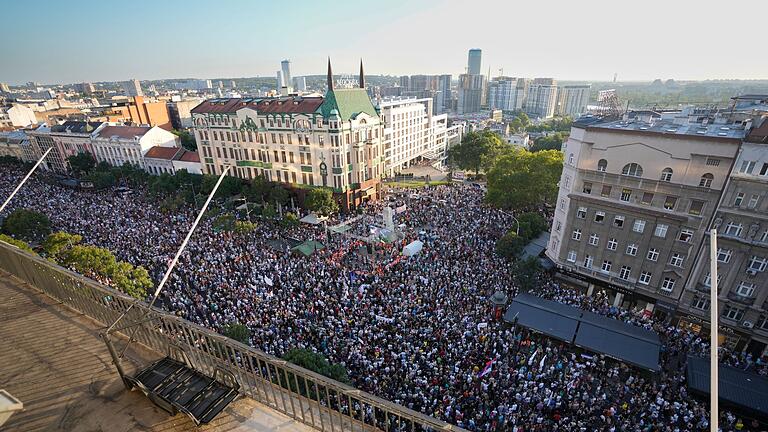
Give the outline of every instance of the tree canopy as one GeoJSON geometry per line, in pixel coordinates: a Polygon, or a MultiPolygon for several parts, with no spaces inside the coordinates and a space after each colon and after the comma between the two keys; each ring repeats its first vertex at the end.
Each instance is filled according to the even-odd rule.
{"type": "Polygon", "coordinates": [[[350,384],[351,382],[346,369],[343,365],[330,363],[322,354],[314,352],[308,349],[300,349],[296,348],[288,351],[283,357],[283,359],[292,363],[310,370],[343,383],[350,384]]]}
{"type": "Polygon", "coordinates": [[[229,338],[240,342],[246,345],[250,345],[250,331],[247,326],[237,323],[230,323],[223,328],[221,333],[225,336],[229,338]]]}
{"type": "Polygon", "coordinates": [[[55,261],[57,260],[60,255],[70,249],[74,246],[80,244],[82,240],[82,236],[75,234],[71,234],[61,231],[50,234],[43,243],[42,246],[44,252],[47,257],[55,261]]]}
{"type": "Polygon", "coordinates": [[[309,191],[305,200],[305,208],[322,216],[328,216],[337,212],[339,209],[338,203],[333,198],[332,190],[325,188],[317,188],[309,191]]]}
{"type": "Polygon", "coordinates": [[[563,162],[562,152],[550,150],[531,152],[518,147],[512,147],[505,150],[487,174],[488,182],[487,202],[497,207],[507,209],[513,208],[517,209],[537,206],[541,204],[554,202],[557,195],[557,184],[560,178],[563,162]]]}
{"type": "Polygon", "coordinates": [[[68,157],[67,160],[71,169],[75,175],[79,177],[85,175],[89,174],[96,166],[96,161],[92,154],[88,152],[82,152],[68,157]]]}
{"type": "Polygon", "coordinates": [[[486,130],[478,132],[470,132],[465,135],[460,144],[449,149],[448,159],[451,163],[461,169],[472,170],[477,174],[481,169],[486,171],[490,169],[500,153],[509,146],[494,132],[486,130]]]}
{"type": "Polygon", "coordinates": [[[135,298],[143,299],[147,296],[147,292],[153,285],[148,273],[142,266],[136,267],[126,262],[118,261],[112,252],[106,249],[90,245],[76,245],[58,254],[56,260],[59,264],[73,269],[79,273],[98,280],[102,282],[109,281],[119,290],[135,298]]]}
{"type": "Polygon", "coordinates": [[[540,137],[535,139],[533,144],[530,147],[531,151],[554,150],[561,150],[563,142],[568,138],[569,134],[568,132],[556,132],[548,135],[540,137]]]}
{"type": "Polygon", "coordinates": [[[46,215],[41,213],[25,209],[17,209],[10,214],[3,222],[2,227],[2,232],[15,238],[30,242],[42,241],[51,231],[51,225],[50,221],[46,215]]]}
{"type": "Polygon", "coordinates": [[[197,144],[195,139],[193,135],[189,131],[183,130],[174,130],[170,131],[175,135],[179,137],[182,147],[188,150],[193,151],[197,151],[197,144]]]}
{"type": "Polygon", "coordinates": [[[0,234],[0,241],[10,244],[30,253],[34,253],[33,249],[25,242],[20,240],[15,239],[9,236],[4,234],[0,234]]]}

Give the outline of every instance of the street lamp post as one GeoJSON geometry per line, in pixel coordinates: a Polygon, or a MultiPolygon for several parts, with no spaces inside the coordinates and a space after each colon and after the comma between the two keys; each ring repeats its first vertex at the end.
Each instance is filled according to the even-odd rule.
{"type": "Polygon", "coordinates": [[[711,276],[710,281],[710,338],[711,342],[710,355],[710,432],[718,432],[719,417],[718,400],[718,347],[719,343],[718,336],[718,280],[717,257],[717,230],[713,228],[710,232],[710,272],[711,276]]]}

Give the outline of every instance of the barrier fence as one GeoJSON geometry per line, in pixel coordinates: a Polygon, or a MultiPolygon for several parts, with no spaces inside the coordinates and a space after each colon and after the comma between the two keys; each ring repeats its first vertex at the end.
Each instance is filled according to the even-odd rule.
{"type": "Polygon", "coordinates": [[[59,266],[42,258],[0,241],[0,267],[51,297],[106,326],[110,324],[132,304],[137,303],[122,320],[126,327],[114,333],[124,337],[135,330],[135,340],[155,352],[176,357],[183,353],[177,360],[186,361],[194,368],[210,376],[219,368],[229,372],[239,381],[241,393],[294,419],[322,431],[334,432],[380,430],[397,432],[414,431],[464,431],[458,427],[422,414],[300,367],[233,340],[154,307],[150,310],[147,304],[59,266]]]}

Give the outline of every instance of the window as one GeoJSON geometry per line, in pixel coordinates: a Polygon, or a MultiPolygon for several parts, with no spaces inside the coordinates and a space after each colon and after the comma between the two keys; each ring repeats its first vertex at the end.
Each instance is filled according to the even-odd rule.
{"type": "Polygon", "coordinates": [[[560,209],[564,211],[566,204],[565,200],[566,199],[562,198],[560,200],[560,209]]]}
{"type": "Polygon", "coordinates": [[[665,238],[668,230],[668,225],[664,224],[657,224],[654,233],[654,235],[661,238],[665,238]]]}
{"type": "Polygon", "coordinates": [[[690,229],[684,228],[683,230],[682,228],[678,237],[678,241],[689,243],[693,235],[694,231],[690,229]]]}
{"type": "Polygon", "coordinates": [[[628,280],[630,276],[631,272],[631,267],[627,266],[622,266],[619,273],[619,278],[624,280],[628,280]]]}
{"type": "Polygon", "coordinates": [[[662,171],[661,175],[660,180],[664,182],[671,182],[673,171],[671,168],[667,167],[662,171]]]}
{"type": "Polygon", "coordinates": [[[734,207],[740,207],[744,199],[745,194],[743,192],[739,192],[736,197],[734,201],[734,207]]]}
{"type": "Polygon", "coordinates": [[[633,230],[634,232],[643,233],[646,222],[643,220],[636,219],[634,222],[633,226],[633,230]]]}
{"type": "Polygon", "coordinates": [[[760,196],[757,194],[752,194],[748,206],[749,209],[755,209],[757,206],[760,196]]]}
{"type": "Polygon", "coordinates": [[[597,246],[599,242],[599,237],[598,235],[593,233],[593,234],[590,235],[589,240],[589,244],[595,246],[597,246]]]}
{"type": "Polygon", "coordinates": [[[559,221],[556,221],[556,228],[555,228],[557,232],[561,231],[562,225],[561,221],[557,220],[559,221]]]}
{"type": "Polygon", "coordinates": [[[605,212],[599,211],[598,211],[595,213],[594,222],[598,223],[602,223],[604,221],[605,217],[605,212]]]}
{"type": "Polygon", "coordinates": [[[639,283],[645,285],[649,285],[652,277],[652,273],[650,272],[644,271],[643,273],[642,271],[638,280],[639,283]]]}
{"type": "Polygon", "coordinates": [[[631,197],[632,191],[629,189],[622,189],[622,194],[621,192],[620,200],[625,202],[629,202],[631,197]]]}
{"type": "Polygon", "coordinates": [[[740,168],[739,172],[745,174],[752,174],[752,172],[757,162],[753,161],[743,161],[740,168]]]}
{"type": "Polygon", "coordinates": [[[759,174],[762,176],[764,176],[768,175],[768,163],[763,163],[759,174]]]}
{"type": "Polygon", "coordinates": [[[625,217],[620,215],[616,215],[614,218],[614,226],[620,228],[622,228],[624,224],[625,218],[625,217]]]}
{"type": "Polygon", "coordinates": [[[706,161],[706,165],[709,166],[719,166],[721,160],[712,158],[707,158],[706,161]]]}
{"type": "Polygon", "coordinates": [[[768,330],[768,315],[761,315],[757,323],[757,327],[764,330],[768,330]]]}
{"type": "Polygon", "coordinates": [[[581,239],[581,234],[582,234],[580,229],[575,229],[572,234],[572,239],[578,241],[581,239]]]}
{"type": "Polygon", "coordinates": [[[567,259],[568,262],[575,262],[576,260],[577,255],[576,251],[571,250],[571,251],[568,252],[567,259]]]}
{"type": "Polygon", "coordinates": [[[601,192],[601,196],[604,197],[609,197],[611,193],[612,187],[609,185],[604,185],[602,188],[601,192]]]}
{"type": "Polygon", "coordinates": [[[663,207],[667,210],[674,210],[676,205],[677,199],[677,197],[671,196],[667,196],[663,207]]]}
{"type": "Polygon", "coordinates": [[[768,242],[768,229],[766,229],[762,234],[760,240],[762,242],[768,242]]]}
{"type": "Polygon", "coordinates": [[[625,175],[635,177],[642,177],[643,171],[642,167],[636,163],[631,163],[624,166],[622,170],[622,175],[625,175]]]}
{"type": "Polygon", "coordinates": [[[607,161],[604,159],[600,159],[598,162],[597,171],[602,172],[606,172],[607,166],[607,161]]]}
{"type": "Polygon", "coordinates": [[[626,249],[626,254],[632,256],[636,256],[638,251],[638,248],[636,244],[629,244],[626,249]]]}
{"type": "Polygon", "coordinates": [[[612,264],[611,261],[606,260],[602,262],[601,270],[604,272],[610,272],[612,264]]]}
{"type": "Polygon", "coordinates": [[[592,183],[590,182],[584,182],[582,190],[583,193],[587,194],[591,194],[592,188],[592,183]]]}
{"type": "Polygon", "coordinates": [[[617,241],[615,238],[611,238],[607,243],[607,249],[614,251],[617,249],[617,241]]]}
{"type": "Polygon", "coordinates": [[[591,269],[593,265],[593,257],[589,255],[586,255],[585,258],[584,263],[584,267],[588,269],[591,269]]]}
{"type": "Polygon", "coordinates": [[[659,254],[658,249],[654,248],[650,248],[647,254],[647,259],[651,261],[657,261],[659,254]]]}
{"type": "Polygon", "coordinates": [[[733,306],[729,304],[724,307],[723,317],[731,320],[738,321],[742,319],[744,314],[744,310],[740,308],[733,306]]]}
{"type": "Polygon", "coordinates": [[[704,310],[708,310],[710,306],[710,300],[707,298],[698,296],[694,296],[691,302],[691,307],[695,309],[704,310]]]}
{"type": "MultiPolygon", "coordinates": [[[[704,279],[703,284],[708,287],[711,287],[711,274],[712,273],[708,272],[704,279]]],[[[719,285],[722,279],[723,275],[722,273],[718,273],[717,283],[719,285]]]]}
{"type": "Polygon", "coordinates": [[[726,224],[725,234],[729,236],[739,237],[741,235],[743,228],[742,224],[737,224],[733,221],[729,221],[727,225],[726,224]]]}
{"type": "Polygon", "coordinates": [[[587,207],[579,207],[577,211],[577,218],[581,219],[585,219],[587,211],[587,207]]]}
{"type": "Polygon", "coordinates": [[[565,176],[564,181],[564,188],[568,189],[569,187],[570,189],[570,184],[571,180],[570,176],[565,176]]]}
{"type": "Polygon", "coordinates": [[[673,253],[671,257],[670,258],[669,264],[675,267],[682,267],[683,262],[685,257],[678,253],[673,253]]]}
{"type": "Polygon", "coordinates": [[[712,184],[714,177],[711,173],[706,173],[701,177],[699,185],[701,187],[710,188],[712,184]]]}
{"type": "Polygon", "coordinates": [[[755,284],[743,281],[740,281],[736,291],[739,296],[750,298],[754,294],[755,288],[755,284]]]}
{"type": "Polygon", "coordinates": [[[704,205],[704,201],[695,200],[691,200],[691,201],[688,213],[692,215],[701,215],[704,205]]]}
{"type": "Polygon", "coordinates": [[[676,281],[675,279],[669,277],[665,277],[662,282],[661,289],[662,291],[671,292],[673,291],[676,281]]]}
{"type": "Polygon", "coordinates": [[[757,256],[752,256],[749,263],[748,269],[754,271],[761,272],[765,271],[768,264],[768,259],[757,256]]]}
{"type": "Polygon", "coordinates": [[[569,155],[569,164],[572,165],[574,164],[574,155],[575,154],[571,153],[569,155]]]}
{"type": "Polygon", "coordinates": [[[645,192],[644,191],[641,201],[641,203],[645,205],[651,205],[654,195],[653,193],[645,192]]]}
{"type": "Polygon", "coordinates": [[[728,263],[730,261],[732,254],[732,250],[727,249],[719,248],[717,252],[717,258],[718,262],[724,263],[728,263]]]}

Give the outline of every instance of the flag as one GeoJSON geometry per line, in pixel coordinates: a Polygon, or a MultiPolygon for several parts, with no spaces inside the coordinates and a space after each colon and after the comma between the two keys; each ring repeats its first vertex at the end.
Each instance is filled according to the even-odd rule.
{"type": "Polygon", "coordinates": [[[490,360],[486,363],[484,368],[478,373],[477,377],[480,378],[488,374],[492,371],[492,367],[495,362],[497,362],[498,358],[498,357],[495,358],[491,360],[490,360]]]}

